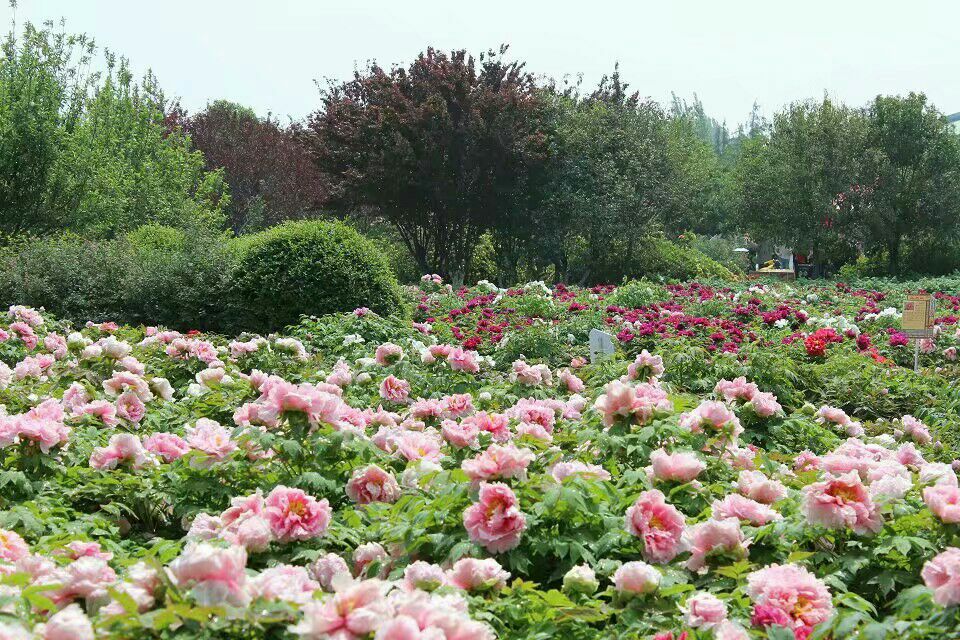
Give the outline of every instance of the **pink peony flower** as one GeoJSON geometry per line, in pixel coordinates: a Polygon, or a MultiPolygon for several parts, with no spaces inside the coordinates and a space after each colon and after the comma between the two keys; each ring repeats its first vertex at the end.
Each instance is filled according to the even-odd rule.
{"type": "Polygon", "coordinates": [[[333,591],[334,578],[341,576],[351,577],[349,568],[345,560],[336,554],[329,553],[319,557],[310,564],[307,569],[311,577],[316,580],[323,590],[329,592],[333,591]]]}
{"type": "Polygon", "coordinates": [[[712,505],[712,516],[717,519],[736,518],[742,521],[747,522],[755,526],[760,526],[776,520],[781,520],[782,516],[772,508],[766,505],[736,493],[725,496],[722,500],[715,500],[712,505]]]}
{"type": "Polygon", "coordinates": [[[472,481],[477,482],[495,479],[526,478],[526,469],[536,455],[530,450],[525,448],[521,449],[512,444],[501,445],[493,444],[475,458],[463,460],[462,469],[472,481]]]}
{"type": "Polygon", "coordinates": [[[782,407],[778,402],[775,394],[764,392],[757,392],[750,401],[749,405],[757,416],[764,418],[769,418],[782,412],[782,407]]]}
{"type": "Polygon", "coordinates": [[[29,555],[30,551],[28,545],[20,535],[13,531],[5,529],[0,529],[0,560],[12,563],[17,561],[29,555]]]}
{"type": "Polygon", "coordinates": [[[475,447],[479,445],[479,429],[475,423],[465,420],[459,423],[453,420],[444,420],[441,426],[441,432],[444,439],[456,448],[464,448],[475,447]]]}
{"type": "Polygon", "coordinates": [[[490,558],[485,559],[463,558],[456,562],[446,574],[446,583],[452,586],[470,592],[477,592],[502,589],[506,586],[506,582],[510,577],[510,573],[504,570],[502,566],[494,559],[490,558]]]}
{"type": "Polygon", "coordinates": [[[670,413],[673,409],[673,403],[669,399],[668,394],[660,387],[652,384],[642,383],[632,386],[615,380],[604,387],[604,393],[597,398],[594,405],[597,411],[602,413],[604,426],[611,427],[619,417],[628,417],[630,421],[640,424],[645,424],[651,421],[655,416],[670,413]]]}
{"type": "Polygon", "coordinates": [[[313,539],[324,535],[331,521],[332,512],[327,499],[319,500],[299,489],[278,485],[267,495],[265,514],[274,537],[279,541],[284,542],[313,539]]]}
{"type": "Polygon", "coordinates": [[[237,443],[231,439],[230,433],[218,423],[206,418],[198,418],[194,427],[188,427],[186,441],[192,448],[205,454],[214,460],[222,460],[238,448],[237,443]]]}
{"type": "Polygon", "coordinates": [[[438,461],[442,456],[440,440],[437,436],[435,431],[403,431],[396,439],[396,450],[402,457],[409,461],[421,460],[438,461]]]}
{"type": "Polygon", "coordinates": [[[665,371],[662,357],[650,354],[645,348],[628,367],[628,371],[627,376],[629,380],[634,380],[644,382],[648,382],[663,375],[665,371]]]}
{"type": "Polygon", "coordinates": [[[326,377],[325,381],[326,383],[340,387],[345,387],[351,383],[353,379],[353,376],[349,366],[342,358],[334,366],[333,371],[326,377]]]}
{"type": "Polygon", "coordinates": [[[945,607],[960,604],[960,549],[953,547],[948,547],[942,552],[924,564],[921,574],[925,584],[928,588],[933,590],[933,598],[936,603],[945,607]]]}
{"type": "Polygon", "coordinates": [[[270,525],[266,518],[266,504],[261,492],[258,490],[253,494],[243,497],[234,497],[231,501],[231,506],[220,515],[219,537],[233,544],[238,544],[250,551],[264,551],[273,540],[273,536],[270,525]]]}
{"type": "Polygon", "coordinates": [[[73,408],[72,413],[72,417],[80,417],[86,415],[90,415],[99,419],[105,427],[116,427],[120,422],[117,416],[116,406],[112,403],[101,400],[95,400],[73,408]]]}
{"type": "Polygon", "coordinates": [[[743,429],[738,418],[728,406],[722,402],[706,400],[702,402],[691,412],[685,413],[680,416],[680,425],[689,429],[694,433],[701,433],[705,428],[715,431],[722,431],[735,437],[742,433],[743,429]]]}
{"type": "Polygon", "coordinates": [[[463,419],[461,425],[468,424],[477,428],[479,432],[484,432],[489,433],[495,442],[503,443],[510,440],[512,436],[509,426],[509,420],[505,415],[481,411],[463,419]]]}
{"type": "Polygon", "coordinates": [[[93,627],[88,617],[77,604],[71,604],[63,609],[53,614],[47,622],[40,626],[40,634],[43,640],[94,640],[95,636],[93,627]]]}
{"type": "Polygon", "coordinates": [[[666,502],[663,493],[658,490],[650,490],[642,493],[634,504],[626,511],[626,530],[633,535],[642,538],[644,545],[644,557],[651,562],[666,563],[672,560],[682,549],[681,539],[685,523],[683,515],[674,507],[666,502]]]}
{"type": "Polygon", "coordinates": [[[756,384],[747,382],[746,378],[741,376],[731,381],[722,379],[715,386],[714,392],[721,396],[728,402],[733,402],[737,401],[750,402],[759,393],[759,389],[756,384]]]}
{"type": "Polygon", "coordinates": [[[94,449],[88,462],[93,469],[107,470],[116,468],[119,464],[128,462],[133,469],[140,469],[156,463],[155,458],[145,449],[136,435],[125,433],[121,433],[111,436],[107,447],[99,447],[94,449]]]}
{"type": "Polygon", "coordinates": [[[569,393],[579,393],[585,390],[586,386],[582,380],[568,369],[563,369],[558,372],[557,376],[559,383],[565,387],[569,393]]]}
{"type": "Polygon", "coordinates": [[[722,520],[713,519],[702,522],[691,527],[689,544],[691,552],[691,556],[685,566],[692,571],[699,571],[707,566],[709,558],[718,555],[723,555],[726,559],[735,560],[741,560],[747,556],[749,541],[745,539],[740,527],[739,519],[733,517],[722,520]]]}
{"type": "Polygon", "coordinates": [[[763,628],[771,626],[777,626],[789,628],[793,626],[794,622],[790,615],[782,609],[775,606],[762,604],[758,604],[754,606],[751,618],[751,624],[756,627],[763,628]]]}
{"type": "Polygon", "coordinates": [[[448,362],[452,370],[470,373],[477,373],[480,369],[478,352],[463,349],[458,347],[450,350],[446,356],[448,362]]]}
{"type": "Polygon", "coordinates": [[[921,453],[916,448],[912,441],[901,445],[898,449],[896,455],[897,461],[904,465],[911,465],[918,466],[923,465],[925,461],[921,453]]]}
{"type": "Polygon", "coordinates": [[[403,355],[403,351],[401,347],[395,344],[387,342],[378,346],[375,352],[375,359],[377,363],[382,366],[388,366],[394,364],[402,359],[403,355]]]}
{"type": "Polygon", "coordinates": [[[74,561],[64,569],[62,593],[70,597],[93,598],[105,596],[107,592],[117,581],[116,574],[103,558],[91,556],[84,556],[74,561]]]}
{"type": "Polygon", "coordinates": [[[117,415],[135,424],[139,424],[145,414],[145,405],[136,394],[131,391],[125,391],[116,400],[117,415]]]}
{"type": "Polygon", "coordinates": [[[410,388],[409,382],[397,378],[391,374],[385,378],[380,387],[380,397],[392,403],[402,404],[407,402],[409,398],[410,388]]]}
{"type": "Polygon", "coordinates": [[[661,578],[661,574],[657,569],[642,561],[631,561],[623,564],[616,570],[612,577],[615,588],[620,595],[633,596],[651,593],[658,588],[661,578]]]}
{"type": "Polygon", "coordinates": [[[815,470],[819,469],[821,464],[820,458],[812,452],[807,450],[804,450],[797,455],[794,461],[794,469],[799,472],[815,470]]]}
{"type": "Polygon", "coordinates": [[[146,450],[158,456],[168,463],[178,459],[190,451],[190,445],[181,437],[171,433],[162,432],[158,432],[150,435],[143,441],[143,445],[146,450]]]}
{"type": "Polygon", "coordinates": [[[355,470],[345,488],[348,498],[358,504],[368,504],[374,502],[380,502],[391,503],[396,502],[400,495],[400,488],[394,476],[374,464],[355,470]]]}
{"type": "Polygon", "coordinates": [[[521,535],[526,527],[526,519],[523,513],[519,510],[517,498],[513,492],[507,485],[500,483],[481,483],[478,501],[465,510],[463,516],[464,525],[468,533],[470,540],[482,546],[492,553],[500,553],[514,548],[519,545],[521,535]]]}
{"type": "Polygon", "coordinates": [[[859,534],[876,533],[882,528],[883,522],[866,488],[855,470],[845,474],[803,487],[804,498],[801,509],[809,522],[831,528],[849,528],[859,534]]]}
{"type": "Polygon", "coordinates": [[[728,620],[724,620],[713,628],[713,634],[714,640],[750,640],[749,633],[741,626],[728,620]]]}
{"type": "Polygon", "coordinates": [[[447,417],[456,418],[460,418],[472,414],[475,410],[471,394],[467,393],[461,394],[454,394],[446,396],[441,400],[442,411],[447,417]]]}
{"type": "Polygon", "coordinates": [[[847,427],[853,420],[841,409],[834,407],[824,405],[817,412],[817,416],[818,422],[835,424],[842,427],[847,427]]]}
{"type": "Polygon", "coordinates": [[[785,497],[787,491],[785,486],[778,481],[767,477],[763,472],[759,471],[742,470],[738,477],[738,489],[742,495],[765,504],[772,504],[785,497]]]}
{"type": "Polygon", "coordinates": [[[572,476],[591,479],[606,480],[611,480],[611,474],[602,467],[598,465],[589,464],[578,460],[572,461],[562,461],[555,464],[550,471],[552,477],[558,482],[562,482],[567,478],[572,476]]]}
{"type": "Polygon", "coordinates": [[[372,579],[354,583],[346,583],[339,588],[333,596],[321,601],[311,601],[302,607],[303,614],[299,623],[289,628],[290,632],[305,640],[320,640],[326,638],[341,640],[351,640],[368,637],[392,617],[392,609],[385,596],[387,586],[379,580],[372,579]]]}
{"type": "Polygon", "coordinates": [[[422,561],[415,561],[407,566],[404,571],[404,587],[411,591],[417,589],[428,591],[432,591],[441,586],[445,583],[446,579],[443,569],[438,565],[422,561]]]}
{"type": "Polygon", "coordinates": [[[93,557],[108,561],[113,558],[113,554],[109,552],[104,552],[100,544],[96,542],[77,541],[73,541],[67,544],[63,552],[68,557],[75,560],[84,557],[93,557]]]}
{"type": "Polygon", "coordinates": [[[659,480],[680,482],[684,483],[692,481],[706,468],[706,464],[701,461],[693,452],[680,452],[669,454],[662,448],[652,451],[650,458],[651,466],[654,477],[659,480]]]}
{"type": "Polygon", "coordinates": [[[905,415],[900,419],[903,426],[903,432],[921,445],[927,445],[931,443],[933,439],[928,427],[911,415],[905,415]]]}
{"type": "Polygon", "coordinates": [[[805,626],[814,626],[829,619],[833,611],[833,607],[829,590],[823,582],[805,568],[794,564],[779,565],[774,564],[747,575],[747,593],[757,608],[763,607],[764,618],[776,623],[793,628],[805,626]]]}
{"type": "Polygon", "coordinates": [[[960,488],[947,484],[940,484],[924,488],[923,493],[923,500],[934,514],[943,522],[949,524],[960,523],[960,488]]]}
{"type": "Polygon", "coordinates": [[[303,567],[287,565],[279,565],[264,570],[250,581],[249,588],[252,597],[270,600],[280,600],[302,604],[310,602],[313,598],[313,593],[320,589],[320,585],[309,577],[307,570],[303,567]]]}
{"type": "Polygon", "coordinates": [[[73,414],[77,408],[81,407],[90,401],[90,397],[85,387],[78,382],[74,382],[64,393],[61,402],[64,411],[73,414]]]}
{"type": "Polygon", "coordinates": [[[727,617],[727,608],[724,602],[711,593],[707,592],[696,592],[688,598],[684,609],[686,623],[693,628],[711,629],[725,621],[727,617]]]}
{"type": "Polygon", "coordinates": [[[386,576],[390,569],[390,557],[388,553],[381,544],[374,541],[359,545],[352,554],[355,575],[362,577],[371,565],[378,562],[378,569],[377,576],[372,576],[382,578],[386,576]]]}
{"type": "Polygon", "coordinates": [[[173,581],[180,587],[189,590],[200,606],[216,606],[226,604],[238,607],[245,607],[249,602],[245,569],[247,554],[243,547],[233,546],[226,548],[218,547],[202,542],[190,542],[184,550],[168,567],[173,581]]]}
{"type": "MultiPolygon", "coordinates": [[[[16,434],[22,441],[29,441],[35,443],[43,454],[48,454],[53,447],[65,444],[69,438],[71,429],[63,424],[64,415],[62,407],[58,401],[52,398],[44,401],[24,414],[9,417],[4,422],[15,428],[16,434]]],[[[4,427],[0,425],[0,441],[7,438],[3,435],[4,427]]]]}

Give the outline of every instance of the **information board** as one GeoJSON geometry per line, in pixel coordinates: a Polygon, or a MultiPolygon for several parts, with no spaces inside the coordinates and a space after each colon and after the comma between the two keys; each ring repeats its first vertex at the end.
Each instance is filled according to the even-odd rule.
{"type": "Polygon", "coordinates": [[[911,337],[918,338],[932,337],[935,317],[934,311],[935,305],[933,297],[929,294],[916,294],[908,296],[904,304],[902,316],[902,330],[911,337]]]}

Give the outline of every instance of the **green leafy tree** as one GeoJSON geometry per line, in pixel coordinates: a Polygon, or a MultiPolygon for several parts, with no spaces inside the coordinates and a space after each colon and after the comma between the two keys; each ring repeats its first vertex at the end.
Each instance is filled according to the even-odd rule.
{"type": "Polygon", "coordinates": [[[77,70],[88,63],[94,51],[92,42],[84,36],[74,36],[54,29],[53,23],[46,23],[39,29],[27,23],[20,38],[11,30],[4,40],[0,60],[0,225],[5,231],[13,233],[47,227],[55,222],[45,206],[49,177],[55,166],[65,133],[74,127],[79,117],[90,81],[77,70]]]}
{"type": "Polygon", "coordinates": [[[911,93],[907,96],[878,96],[867,110],[866,148],[862,179],[844,190],[837,199],[839,222],[844,231],[857,239],[868,253],[886,252],[889,272],[900,273],[904,245],[911,240],[915,242],[933,237],[948,240],[956,237],[960,223],[960,141],[942,114],[928,103],[925,94],[911,93]]]}
{"type": "Polygon", "coordinates": [[[126,61],[107,52],[103,73],[86,73],[96,51],[92,43],[83,36],[71,36],[48,25],[39,30],[28,24],[19,39],[13,29],[8,34],[0,61],[0,228],[9,233],[29,232],[38,233],[64,228],[89,236],[108,237],[147,223],[181,226],[197,224],[222,225],[222,209],[229,200],[220,173],[205,171],[203,155],[191,149],[189,138],[179,129],[170,131],[165,124],[165,99],[154,77],[148,73],[141,83],[134,80],[126,61]]]}
{"type": "Polygon", "coordinates": [[[659,106],[631,93],[617,71],[603,79],[597,89],[588,96],[570,94],[559,99],[556,132],[556,168],[549,188],[548,205],[555,213],[546,219],[558,223],[566,247],[558,262],[558,274],[568,280],[597,281],[617,279],[624,273],[623,265],[635,259],[642,238],[660,229],[663,214],[670,208],[672,167],[667,150],[669,145],[665,114],[659,106]]]}
{"type": "Polygon", "coordinates": [[[818,258],[843,262],[855,252],[855,238],[837,223],[836,196],[856,182],[863,169],[867,121],[862,111],[834,103],[831,99],[825,98],[820,102],[795,103],[774,117],[768,135],[756,134],[743,139],[734,172],[740,226],[758,240],[764,239],[786,244],[802,251],[813,249],[818,258]]]}

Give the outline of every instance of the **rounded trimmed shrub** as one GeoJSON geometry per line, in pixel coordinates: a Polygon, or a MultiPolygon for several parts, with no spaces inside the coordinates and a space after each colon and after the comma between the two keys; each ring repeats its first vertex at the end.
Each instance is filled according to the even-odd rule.
{"type": "Polygon", "coordinates": [[[232,275],[234,300],[241,324],[252,330],[271,331],[296,323],[302,315],[321,315],[367,307],[382,315],[391,315],[405,310],[402,293],[386,259],[374,244],[349,227],[339,222],[307,220],[285,223],[262,232],[237,239],[238,258],[232,275]]]}

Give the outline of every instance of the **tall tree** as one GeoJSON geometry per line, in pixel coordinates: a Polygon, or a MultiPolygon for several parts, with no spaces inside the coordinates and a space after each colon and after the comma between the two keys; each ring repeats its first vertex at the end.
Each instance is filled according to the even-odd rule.
{"type": "Polygon", "coordinates": [[[902,248],[907,239],[918,240],[925,236],[956,237],[960,224],[960,141],[942,114],[929,104],[924,94],[911,93],[907,96],[878,96],[868,109],[867,117],[865,161],[860,180],[843,191],[837,200],[839,223],[848,233],[855,234],[865,250],[872,252],[886,251],[889,272],[898,273],[901,267],[902,248]]]}
{"type": "Polygon", "coordinates": [[[768,135],[755,135],[744,138],[734,172],[736,180],[740,226],[759,240],[765,239],[786,244],[800,250],[814,249],[818,259],[847,260],[855,251],[854,238],[837,226],[836,196],[857,181],[862,172],[867,122],[861,110],[851,109],[825,98],[820,102],[796,103],[774,116],[768,135]]]}
{"type": "Polygon", "coordinates": [[[252,231],[293,218],[303,217],[317,211],[325,193],[323,177],[314,164],[306,149],[296,138],[293,132],[269,116],[260,119],[251,109],[225,100],[218,100],[208,105],[205,110],[189,117],[179,117],[177,122],[190,136],[193,145],[204,154],[206,166],[209,170],[223,169],[225,179],[230,188],[231,200],[227,211],[229,224],[236,233],[252,231]]]}
{"type": "Polygon", "coordinates": [[[12,27],[4,40],[0,57],[0,225],[7,232],[35,231],[44,229],[56,223],[45,205],[48,181],[56,163],[62,142],[63,131],[75,126],[93,79],[80,73],[80,69],[89,62],[94,52],[93,43],[84,36],[75,36],[54,29],[51,23],[38,28],[28,23],[19,38],[12,27]]]}
{"type": "Polygon", "coordinates": [[[309,117],[303,135],[318,166],[330,179],[330,204],[352,212],[380,216],[394,225],[422,270],[459,279],[468,271],[473,249],[482,232],[524,212],[528,177],[545,159],[548,144],[542,114],[542,101],[533,78],[521,63],[505,61],[506,47],[474,57],[461,50],[446,53],[430,48],[406,68],[385,69],[373,62],[346,83],[329,85],[322,93],[323,106],[309,117]]]}
{"type": "Polygon", "coordinates": [[[627,273],[643,237],[662,229],[664,214],[671,208],[673,169],[669,154],[667,119],[659,106],[632,93],[616,71],[603,79],[597,89],[586,97],[570,94],[559,98],[556,132],[556,163],[549,188],[548,205],[555,213],[546,219],[559,222],[555,228],[563,232],[562,239],[551,243],[556,247],[570,247],[558,256],[557,272],[562,278],[588,282],[611,281],[627,273]],[[578,254],[578,270],[568,264],[570,252],[578,254]]]}
{"type": "Polygon", "coordinates": [[[89,73],[97,49],[85,36],[71,36],[48,25],[38,29],[28,23],[20,36],[12,29],[6,38],[0,58],[0,231],[41,233],[61,228],[92,236],[111,236],[150,222],[182,226],[200,221],[222,225],[221,208],[227,201],[218,172],[204,172],[203,156],[193,150],[183,133],[169,131],[164,124],[165,97],[149,72],[140,83],[134,80],[126,61],[107,52],[101,72],[89,73]]]}

